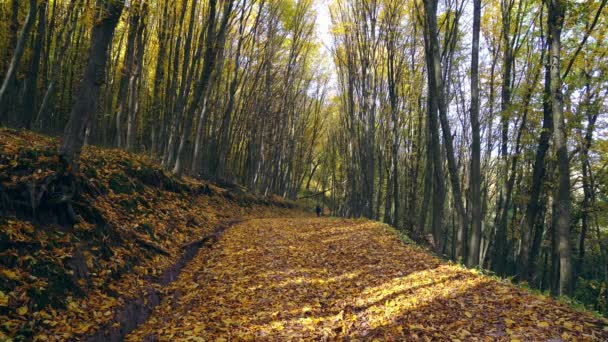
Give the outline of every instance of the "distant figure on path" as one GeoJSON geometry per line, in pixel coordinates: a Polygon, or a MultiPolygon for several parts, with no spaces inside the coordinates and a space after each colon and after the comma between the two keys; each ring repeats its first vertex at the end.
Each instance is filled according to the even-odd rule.
{"type": "Polygon", "coordinates": [[[322,211],[322,210],[321,206],[317,204],[315,210],[318,218],[319,216],[320,218],[322,211]]]}

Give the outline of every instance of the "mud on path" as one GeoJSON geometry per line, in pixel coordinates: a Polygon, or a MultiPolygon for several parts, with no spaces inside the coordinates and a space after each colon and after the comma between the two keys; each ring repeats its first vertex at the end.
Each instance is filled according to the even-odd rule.
{"type": "Polygon", "coordinates": [[[448,340],[607,340],[608,332],[606,322],[588,314],[579,312],[549,298],[537,295],[455,265],[445,264],[416,247],[404,245],[394,231],[381,224],[362,220],[302,218],[254,219],[234,225],[210,248],[202,249],[184,269],[177,280],[163,289],[162,300],[148,319],[125,338],[130,341],[221,340],[378,339],[397,340],[407,339],[448,340]]]}

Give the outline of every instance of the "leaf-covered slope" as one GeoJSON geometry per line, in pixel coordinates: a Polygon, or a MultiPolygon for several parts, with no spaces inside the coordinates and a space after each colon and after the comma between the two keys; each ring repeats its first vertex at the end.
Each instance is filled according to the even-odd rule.
{"type": "Polygon", "coordinates": [[[168,294],[147,322],[126,338],[132,342],[154,337],[162,341],[189,340],[350,340],[478,340],[501,341],[562,339],[567,341],[582,340],[608,340],[607,322],[586,313],[578,312],[552,299],[537,295],[455,265],[445,264],[418,248],[402,244],[395,231],[382,224],[359,220],[325,219],[308,218],[304,219],[255,219],[233,226],[212,249],[202,251],[167,290],[168,294]]]}
{"type": "Polygon", "coordinates": [[[130,154],[123,151],[86,147],[81,160],[81,172],[72,183],[60,171],[55,140],[28,132],[0,129],[0,341],[6,338],[64,340],[92,333],[101,325],[111,321],[117,308],[151,287],[164,271],[180,257],[184,245],[211,233],[217,224],[229,218],[281,214],[294,205],[276,198],[261,199],[240,191],[223,189],[208,183],[174,179],[146,157],[130,154]]]}

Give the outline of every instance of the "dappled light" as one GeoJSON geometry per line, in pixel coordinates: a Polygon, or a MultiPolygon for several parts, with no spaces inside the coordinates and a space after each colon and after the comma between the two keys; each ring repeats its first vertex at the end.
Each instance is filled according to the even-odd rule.
{"type": "Polygon", "coordinates": [[[590,316],[577,313],[549,299],[528,294],[524,291],[456,265],[442,263],[419,248],[404,245],[393,230],[382,224],[362,220],[310,219],[255,219],[240,224],[230,229],[219,242],[209,250],[201,251],[176,282],[167,288],[167,296],[150,318],[126,339],[133,341],[154,337],[164,341],[188,338],[206,340],[220,338],[240,340],[329,339],[345,337],[371,339],[376,338],[399,339],[403,338],[458,339],[466,340],[476,336],[500,339],[539,337],[599,337],[602,332],[590,316]]]}
{"type": "Polygon", "coordinates": [[[608,0],[0,0],[0,342],[45,341],[285,341],[289,340],[402,341],[608,341],[608,0]]]}

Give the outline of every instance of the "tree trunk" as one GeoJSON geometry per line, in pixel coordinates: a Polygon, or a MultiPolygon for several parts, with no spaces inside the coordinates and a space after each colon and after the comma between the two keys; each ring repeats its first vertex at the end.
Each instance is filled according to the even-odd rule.
{"type": "MultiPolygon", "coordinates": [[[[466,216],[461,191],[458,171],[454,157],[453,140],[447,116],[447,106],[442,77],[442,72],[437,33],[437,20],[436,16],[437,8],[437,1],[429,0],[424,0],[427,30],[426,35],[428,40],[427,59],[427,64],[429,83],[429,95],[430,101],[438,111],[441,124],[448,163],[448,168],[455,207],[457,214],[457,224],[459,229],[466,230],[466,216]]],[[[442,173],[436,173],[436,181],[439,177],[443,177],[442,173]]],[[[460,252],[456,257],[465,257],[460,252]]],[[[441,162],[439,154],[434,157],[439,158],[439,162],[441,162]]]]}
{"type": "Polygon", "coordinates": [[[472,138],[471,151],[470,189],[471,193],[471,232],[468,261],[468,266],[473,267],[479,266],[480,250],[482,227],[481,192],[481,184],[482,180],[480,166],[481,168],[481,139],[480,134],[479,111],[479,44],[480,28],[481,6],[481,0],[473,0],[474,7],[473,18],[473,33],[471,67],[471,101],[470,114],[472,138]]]}
{"type": "Polygon", "coordinates": [[[135,120],[140,106],[138,92],[138,85],[140,81],[144,55],[144,35],[148,5],[145,1],[141,1],[140,6],[137,10],[138,12],[137,30],[136,37],[136,54],[133,62],[134,66],[131,71],[132,72],[129,79],[128,115],[127,120],[126,144],[125,148],[129,151],[134,151],[135,147],[135,133],[136,127],[135,120]]]}
{"type": "MultiPolygon", "coordinates": [[[[208,36],[205,45],[205,52],[201,82],[202,105],[199,114],[198,122],[197,122],[194,148],[191,167],[192,174],[196,174],[199,170],[199,166],[202,146],[203,129],[205,123],[207,107],[209,85],[213,79],[212,75],[214,71],[220,72],[220,70],[216,70],[216,63],[219,55],[223,53],[227,28],[233,5],[233,1],[227,1],[224,6],[220,26],[217,32],[215,32],[215,17],[211,23],[213,26],[208,29],[208,36]]],[[[182,166],[177,164],[172,172],[179,175],[182,171],[182,166]]],[[[177,158],[183,158],[184,150],[180,141],[180,148],[177,158]]],[[[211,1],[214,7],[216,1],[211,1]]]]}
{"type": "Polygon", "coordinates": [[[68,11],[66,15],[68,22],[61,26],[61,28],[57,34],[56,43],[57,46],[61,46],[59,50],[55,52],[54,64],[51,69],[51,74],[49,82],[43,97],[42,102],[38,110],[36,118],[33,125],[34,128],[42,128],[46,117],[47,108],[49,107],[53,96],[57,87],[57,81],[65,55],[71,42],[71,38],[76,26],[76,15],[72,15],[77,0],[70,0],[68,11]],[[67,32],[64,40],[62,40],[63,34],[67,28],[67,32]]]}
{"type": "Polygon", "coordinates": [[[14,79],[22,57],[25,51],[26,44],[31,30],[35,21],[37,6],[37,0],[29,0],[30,6],[29,11],[24,23],[15,48],[12,58],[0,89],[0,124],[2,124],[2,119],[8,117],[8,108],[5,107],[5,102],[7,99],[7,95],[10,86],[14,79]]]}
{"type": "Polygon", "coordinates": [[[230,143],[229,138],[231,122],[235,101],[235,97],[239,79],[239,74],[241,54],[241,50],[244,38],[245,3],[243,6],[239,20],[239,37],[238,39],[234,62],[234,70],[233,77],[230,83],[229,90],[229,96],[228,103],[223,113],[221,122],[219,143],[217,147],[218,149],[218,156],[217,161],[216,176],[222,179],[226,177],[226,167],[228,156],[230,152],[230,143]]]}
{"type": "Polygon", "coordinates": [[[72,108],[69,120],[64,132],[63,141],[59,153],[63,160],[75,170],[78,169],[78,161],[84,141],[86,128],[95,115],[99,98],[100,88],[105,80],[105,72],[109,47],[112,41],[113,34],[122,12],[124,5],[124,1],[114,0],[97,0],[96,23],[92,29],[88,60],[84,76],[78,91],[77,101],[72,108]]]}
{"type": "Polygon", "coordinates": [[[439,254],[443,253],[443,217],[445,198],[445,187],[443,169],[443,162],[439,137],[439,128],[437,120],[438,112],[438,102],[437,100],[440,84],[437,84],[437,79],[436,74],[441,72],[441,66],[438,60],[438,50],[436,17],[437,7],[437,1],[431,0],[425,0],[424,3],[426,19],[425,26],[425,44],[428,85],[427,104],[429,131],[431,138],[431,147],[433,162],[433,205],[432,224],[431,222],[435,252],[439,254]]]}
{"type": "Polygon", "coordinates": [[[23,105],[24,103],[22,122],[23,126],[30,129],[35,118],[35,112],[37,100],[38,88],[39,69],[46,28],[46,16],[47,0],[43,0],[39,5],[37,33],[36,40],[34,44],[31,64],[28,73],[23,99],[23,105]]]}
{"type": "Polygon", "coordinates": [[[571,218],[570,207],[570,177],[565,120],[563,113],[563,100],[560,63],[561,47],[561,36],[566,6],[565,0],[550,0],[549,5],[548,20],[549,32],[552,38],[550,47],[551,91],[550,95],[552,116],[556,126],[554,134],[554,141],[557,157],[558,182],[555,201],[555,226],[558,244],[559,264],[559,295],[569,295],[572,291],[572,268],[570,234],[570,222],[571,218]]]}
{"type": "Polygon", "coordinates": [[[139,19],[139,12],[135,4],[131,2],[129,10],[129,19],[127,41],[123,65],[119,70],[120,75],[119,88],[117,97],[118,105],[115,118],[116,132],[116,146],[120,148],[125,145],[123,128],[124,114],[129,115],[129,102],[130,78],[133,72],[134,59],[135,53],[135,39],[137,34],[139,19]]]}

